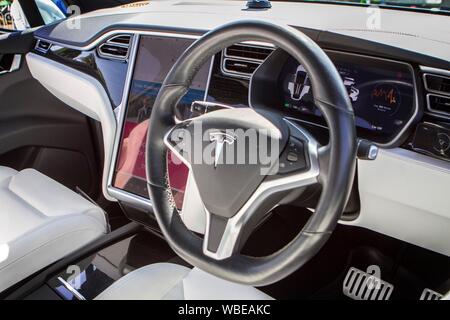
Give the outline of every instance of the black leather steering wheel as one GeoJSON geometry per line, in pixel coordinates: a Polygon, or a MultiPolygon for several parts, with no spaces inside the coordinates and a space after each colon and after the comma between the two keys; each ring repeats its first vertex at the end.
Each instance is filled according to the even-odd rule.
{"type": "MultiPolygon", "coordinates": [[[[191,264],[210,273],[231,281],[258,286],[267,285],[278,281],[292,273],[314,256],[328,239],[342,213],[350,192],[355,170],[356,137],[353,110],[339,73],[322,49],[303,33],[293,28],[254,20],[246,20],[227,24],[207,33],[194,43],[182,54],[165,79],[154,105],[150,121],[147,142],[147,175],[149,194],[158,223],[166,239],[175,252],[191,264]],[[320,146],[305,129],[275,114],[246,108],[215,111],[199,117],[179,123],[175,122],[175,106],[188,90],[196,73],[211,56],[231,45],[244,41],[259,41],[271,43],[287,52],[304,66],[310,77],[316,105],[325,117],[329,128],[330,138],[328,146],[320,146]],[[233,143],[223,134],[229,129],[264,129],[280,146],[276,153],[278,167],[286,162],[287,153],[294,151],[301,164],[270,175],[257,175],[259,165],[220,165],[208,163],[197,164],[192,161],[192,149],[181,154],[171,133],[181,130],[194,135],[193,127],[201,123],[206,130],[222,134],[222,148],[233,148],[233,143]],[[320,199],[314,213],[299,234],[284,248],[266,257],[252,257],[241,254],[240,250],[248,235],[263,213],[267,212],[289,193],[312,184],[320,184],[322,189],[320,199]],[[188,229],[183,222],[174,202],[168,179],[167,150],[175,152],[190,167],[206,216],[206,231],[203,239],[188,229]]],[[[213,142],[207,140],[200,145],[201,151],[213,142]]],[[[239,140],[239,135],[231,138],[239,140]]]]}

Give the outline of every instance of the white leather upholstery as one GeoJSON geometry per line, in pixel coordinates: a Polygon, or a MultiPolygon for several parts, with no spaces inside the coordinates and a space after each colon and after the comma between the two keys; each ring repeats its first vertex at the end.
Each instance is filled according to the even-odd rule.
{"type": "Polygon", "coordinates": [[[207,273],[197,268],[191,269],[178,265],[166,263],[160,263],[147,266],[134,271],[120,279],[96,298],[98,300],[269,300],[273,298],[252,287],[238,284],[223,280],[207,273]]]}
{"type": "Polygon", "coordinates": [[[448,187],[450,183],[450,163],[432,158],[409,150],[396,148],[392,149],[380,149],[377,159],[373,161],[358,160],[358,186],[361,202],[360,214],[356,220],[348,221],[341,221],[342,224],[363,227],[445,255],[450,257],[450,198],[448,194],[448,187]]]}
{"type": "Polygon", "coordinates": [[[445,295],[444,296],[442,299],[443,300],[450,300],[450,291],[445,295]]]}
{"type": "Polygon", "coordinates": [[[106,220],[102,210],[82,197],[46,176],[32,169],[28,169],[18,172],[12,169],[0,166],[0,293],[4,290],[21,280],[82,247],[106,232],[106,220]]]}

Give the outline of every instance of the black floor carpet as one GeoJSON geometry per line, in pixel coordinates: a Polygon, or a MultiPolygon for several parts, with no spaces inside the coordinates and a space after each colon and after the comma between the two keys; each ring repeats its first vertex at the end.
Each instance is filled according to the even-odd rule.
{"type": "MultiPolygon", "coordinates": [[[[371,265],[378,265],[382,270],[382,279],[393,283],[395,287],[392,299],[419,299],[421,290],[426,287],[443,292],[450,289],[441,287],[450,277],[450,258],[416,247],[386,236],[360,228],[338,225],[328,241],[316,256],[295,272],[283,280],[269,286],[258,288],[276,299],[349,299],[342,294],[343,281],[347,271],[352,266],[364,271],[371,265]]],[[[296,236],[307,221],[311,213],[306,209],[288,206],[283,206],[274,210],[273,214],[253,232],[242,251],[242,253],[252,256],[263,256],[268,255],[280,249],[287,244],[296,236]]],[[[169,262],[190,266],[176,255],[161,236],[150,232],[141,232],[131,242],[127,257],[127,264],[136,268],[159,262],[169,262]]]]}

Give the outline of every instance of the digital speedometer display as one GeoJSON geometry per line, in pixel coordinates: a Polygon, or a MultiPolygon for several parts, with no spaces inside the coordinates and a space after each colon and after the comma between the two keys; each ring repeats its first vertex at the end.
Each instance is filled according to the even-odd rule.
{"type": "MultiPolygon", "coordinates": [[[[327,52],[334,63],[342,78],[343,83],[346,88],[356,116],[356,124],[361,135],[380,143],[385,143],[398,134],[415,112],[414,87],[413,73],[409,65],[392,61],[350,54],[327,52]]],[[[303,66],[289,56],[283,68],[278,82],[282,93],[282,105],[278,107],[294,117],[311,121],[322,118],[321,111],[314,105],[314,95],[309,77],[303,66]]]]}
{"type": "Polygon", "coordinates": [[[383,112],[390,116],[392,116],[396,114],[401,104],[401,98],[399,90],[395,86],[387,84],[378,85],[372,89],[370,96],[374,108],[379,112],[383,112]]]}

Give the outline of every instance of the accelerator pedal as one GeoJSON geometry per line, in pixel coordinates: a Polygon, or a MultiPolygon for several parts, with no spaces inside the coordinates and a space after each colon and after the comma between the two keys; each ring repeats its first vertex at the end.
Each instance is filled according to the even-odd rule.
{"type": "Polygon", "coordinates": [[[352,267],[348,271],[343,284],[343,294],[355,300],[389,300],[394,288],[393,285],[381,279],[380,274],[380,270],[378,266],[369,266],[367,272],[362,271],[356,268],[352,267]]]}
{"type": "Polygon", "coordinates": [[[427,288],[425,288],[422,293],[420,299],[421,300],[431,301],[432,300],[438,300],[442,299],[443,295],[437,292],[427,288]]]}

